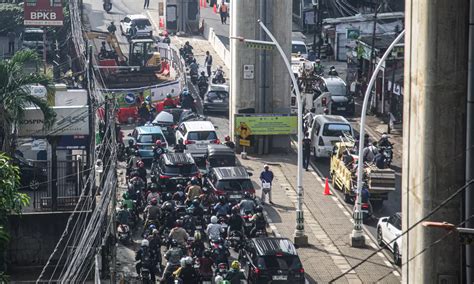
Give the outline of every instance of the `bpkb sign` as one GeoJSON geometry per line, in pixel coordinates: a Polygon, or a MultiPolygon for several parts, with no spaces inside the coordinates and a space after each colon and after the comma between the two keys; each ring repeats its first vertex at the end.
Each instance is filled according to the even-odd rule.
{"type": "Polygon", "coordinates": [[[64,17],[63,14],[62,4],[61,0],[26,0],[24,6],[24,26],[62,26],[64,17]]]}

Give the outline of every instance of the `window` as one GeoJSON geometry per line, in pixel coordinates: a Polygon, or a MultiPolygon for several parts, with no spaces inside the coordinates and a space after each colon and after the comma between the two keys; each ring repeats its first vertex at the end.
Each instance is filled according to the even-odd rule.
{"type": "Polygon", "coordinates": [[[228,191],[244,191],[253,189],[253,187],[252,182],[248,179],[241,179],[239,180],[221,180],[217,183],[216,187],[221,190],[228,191]]]}
{"type": "Polygon", "coordinates": [[[271,269],[290,270],[301,269],[302,265],[298,257],[296,256],[277,256],[273,255],[271,256],[267,256],[259,257],[258,261],[257,262],[257,266],[261,269],[271,269]]]}
{"type": "Polygon", "coordinates": [[[150,27],[151,25],[151,24],[148,19],[137,19],[135,20],[134,21],[134,22],[137,26],[138,28],[143,29],[146,27],[150,27]]]}
{"type": "Polygon", "coordinates": [[[305,45],[299,44],[292,44],[292,53],[296,53],[300,52],[302,54],[307,54],[307,49],[305,45]]]}
{"type": "Polygon", "coordinates": [[[329,84],[328,86],[327,84],[328,91],[332,94],[330,95],[341,96],[346,96],[347,94],[346,86],[345,86],[342,84],[329,84]]]}
{"type": "Polygon", "coordinates": [[[351,126],[347,124],[332,123],[328,123],[324,125],[322,136],[335,137],[344,136],[343,133],[347,133],[351,134],[351,126]]]}
{"type": "Polygon", "coordinates": [[[215,131],[200,131],[198,132],[189,132],[187,138],[189,140],[216,140],[217,138],[215,131]]]}
{"type": "Polygon", "coordinates": [[[231,166],[235,165],[235,156],[213,156],[209,158],[209,163],[211,167],[216,167],[231,166]]]}
{"type": "Polygon", "coordinates": [[[229,96],[230,95],[226,92],[222,91],[209,91],[207,95],[208,99],[212,101],[215,100],[227,100],[229,96]]]}
{"type": "Polygon", "coordinates": [[[317,135],[318,135],[321,127],[320,123],[316,120],[314,120],[314,124],[313,128],[315,129],[314,134],[317,135]]]}
{"type": "Polygon", "coordinates": [[[162,134],[160,133],[158,134],[144,134],[139,136],[138,139],[138,143],[154,143],[158,140],[160,140],[163,142],[165,142],[165,140],[162,134]]]}
{"type": "Polygon", "coordinates": [[[192,164],[189,164],[185,165],[165,165],[165,174],[178,175],[191,175],[196,174],[198,173],[198,169],[196,165],[192,164]]]}
{"type": "Polygon", "coordinates": [[[23,37],[23,41],[30,42],[43,42],[43,33],[29,32],[25,32],[23,37]]]}

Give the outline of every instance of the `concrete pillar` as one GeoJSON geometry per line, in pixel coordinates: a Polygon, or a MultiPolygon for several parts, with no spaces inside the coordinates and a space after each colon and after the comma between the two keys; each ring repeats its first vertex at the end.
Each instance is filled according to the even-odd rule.
{"type": "MultiPolygon", "coordinates": [[[[262,75],[260,71],[259,56],[265,51],[247,48],[245,44],[236,40],[231,40],[231,80],[230,129],[230,133],[234,134],[234,115],[243,109],[253,109],[257,113],[264,103],[266,113],[290,113],[290,77],[279,54],[276,50],[266,52],[267,61],[265,65],[266,83],[262,82],[262,75]],[[243,65],[254,65],[255,77],[251,80],[243,80],[243,65]],[[261,86],[265,86],[265,102],[261,102],[259,94],[262,90],[261,86]]],[[[231,2],[231,9],[232,13],[230,30],[231,36],[240,36],[250,39],[260,39],[261,30],[257,22],[260,17],[261,0],[240,0],[231,2]]],[[[266,25],[282,46],[289,58],[291,54],[291,32],[292,28],[291,15],[291,1],[281,0],[266,0],[266,25]]],[[[289,145],[289,137],[272,136],[270,146],[274,149],[287,149],[289,145]]]]}
{"type": "MultiPolygon", "coordinates": [[[[467,81],[468,0],[454,2],[446,0],[406,0],[406,11],[404,113],[402,197],[403,231],[425,216],[464,183],[465,147],[465,117],[467,81]]],[[[461,283],[461,247],[455,234],[450,235],[435,246],[415,257],[420,252],[447,233],[443,230],[425,227],[418,225],[403,238],[402,262],[406,263],[402,269],[404,283],[461,283]]],[[[445,221],[459,225],[461,218],[461,193],[457,198],[438,211],[428,220],[445,221]]]]}

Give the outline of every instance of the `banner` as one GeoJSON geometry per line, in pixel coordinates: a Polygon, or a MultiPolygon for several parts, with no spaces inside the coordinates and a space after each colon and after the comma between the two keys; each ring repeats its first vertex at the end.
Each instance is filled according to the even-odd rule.
{"type": "Polygon", "coordinates": [[[62,0],[26,0],[24,3],[24,26],[62,26],[64,17],[63,15],[62,0]]]}
{"type": "Polygon", "coordinates": [[[287,114],[235,114],[235,120],[236,132],[241,138],[245,139],[252,135],[289,135],[297,133],[297,117],[293,115],[287,114]]]}

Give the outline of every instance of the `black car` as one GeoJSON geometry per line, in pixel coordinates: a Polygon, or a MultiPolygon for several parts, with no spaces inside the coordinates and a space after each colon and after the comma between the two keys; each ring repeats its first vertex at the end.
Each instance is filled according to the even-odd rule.
{"type": "Polygon", "coordinates": [[[305,272],[296,250],[292,242],[285,238],[255,238],[250,240],[240,252],[239,257],[248,278],[248,283],[288,283],[301,284],[305,283],[305,272]]]}
{"type": "Polygon", "coordinates": [[[39,190],[47,187],[46,181],[48,180],[47,175],[47,167],[33,164],[35,163],[26,159],[20,156],[16,155],[12,159],[13,164],[19,167],[20,173],[20,181],[22,189],[29,190],[39,190]]]}
{"type": "Polygon", "coordinates": [[[338,114],[345,115],[354,115],[355,109],[355,102],[353,96],[347,92],[347,87],[344,81],[340,77],[332,76],[327,78],[323,78],[322,82],[319,86],[319,91],[322,93],[328,92],[331,93],[331,114],[333,115],[338,114]]]}
{"type": "Polygon", "coordinates": [[[166,153],[161,156],[158,162],[153,164],[151,171],[152,179],[156,181],[162,188],[169,191],[176,189],[176,185],[180,184],[185,185],[190,181],[192,177],[199,177],[199,170],[190,154],[184,153],[166,153]]]}
{"type": "Polygon", "coordinates": [[[251,174],[247,172],[246,168],[239,166],[232,167],[216,167],[212,168],[206,176],[204,184],[214,191],[215,194],[219,196],[225,196],[229,202],[234,203],[238,203],[242,199],[244,192],[248,192],[252,195],[254,195],[255,191],[254,187],[250,178],[251,174]]]}
{"type": "Polygon", "coordinates": [[[225,145],[219,144],[208,144],[207,147],[207,151],[205,155],[206,169],[209,170],[214,167],[227,167],[236,166],[236,158],[234,150],[225,145]]]}

